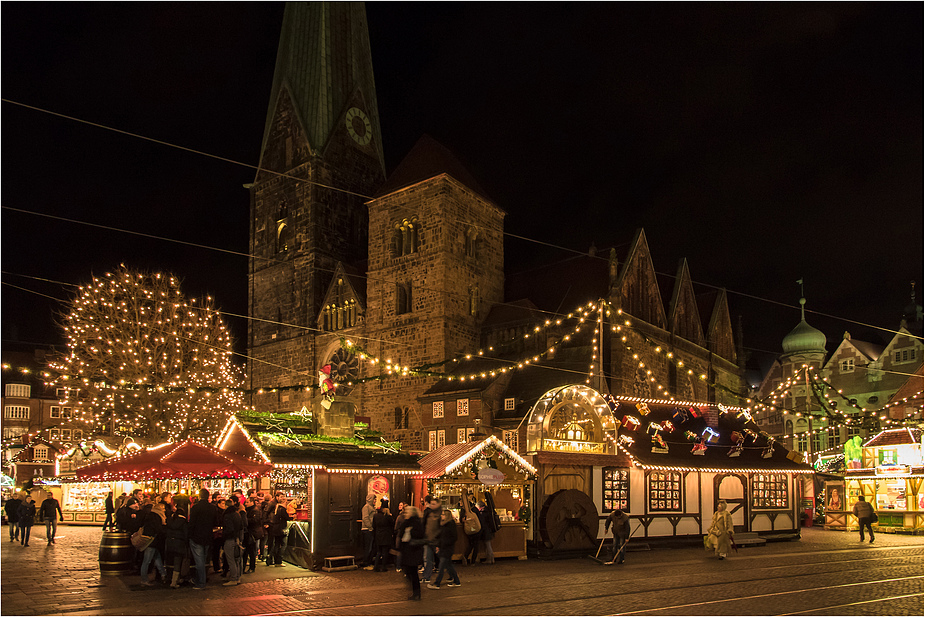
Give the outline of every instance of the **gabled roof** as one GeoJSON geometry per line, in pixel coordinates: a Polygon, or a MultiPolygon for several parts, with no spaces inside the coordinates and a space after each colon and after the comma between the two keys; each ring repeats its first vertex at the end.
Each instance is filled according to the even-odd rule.
{"type": "MultiPolygon", "coordinates": [[[[745,417],[736,417],[741,411],[728,408],[726,413],[719,413],[717,430],[719,437],[708,445],[704,455],[693,455],[692,450],[694,444],[685,437],[687,430],[700,437],[708,427],[704,417],[695,418],[679,423],[672,419],[677,410],[688,410],[688,406],[670,402],[646,402],[650,413],[643,417],[636,406],[636,399],[618,398],[619,406],[614,413],[621,422],[626,415],[639,419],[640,425],[634,432],[621,427],[619,436],[627,435],[633,439],[633,444],[618,446],[644,468],[697,469],[705,471],[738,471],[812,473],[813,469],[810,465],[788,458],[789,451],[775,440],[771,458],[761,457],[768,444],[768,437],[760,432],[758,425],[745,417]],[[666,420],[675,424],[673,432],[664,431],[659,432],[668,447],[668,453],[652,452],[653,444],[646,430],[650,423],[659,424],[666,420]],[[758,436],[754,439],[746,437],[742,452],[738,457],[727,456],[734,444],[731,437],[734,430],[743,433],[746,427],[758,436]]],[[[715,405],[702,403],[696,409],[719,408],[715,405]]]]}
{"type": "Polygon", "coordinates": [[[891,402],[897,402],[907,398],[911,401],[918,401],[921,406],[923,395],[923,382],[925,382],[923,378],[923,369],[925,365],[920,364],[914,375],[910,376],[909,378],[890,399],[891,402]]]}
{"type": "Polygon", "coordinates": [[[852,339],[848,342],[870,361],[874,361],[878,359],[884,350],[884,346],[864,341],[852,339]]]}
{"type": "Polygon", "coordinates": [[[922,437],[922,429],[918,428],[907,428],[884,430],[862,445],[865,447],[880,447],[897,445],[920,444],[922,437]]]}
{"type": "Polygon", "coordinates": [[[489,201],[494,203],[467,168],[459,160],[454,153],[425,133],[417,142],[376,193],[376,197],[381,197],[404,188],[444,174],[448,175],[489,201]]]}
{"type": "Polygon", "coordinates": [[[503,443],[496,437],[492,435],[483,440],[451,444],[439,448],[422,457],[419,462],[423,473],[423,477],[427,479],[437,478],[453,472],[461,465],[480,452],[488,448],[492,448],[508,459],[516,462],[522,468],[535,475],[537,470],[522,457],[503,443]]]}

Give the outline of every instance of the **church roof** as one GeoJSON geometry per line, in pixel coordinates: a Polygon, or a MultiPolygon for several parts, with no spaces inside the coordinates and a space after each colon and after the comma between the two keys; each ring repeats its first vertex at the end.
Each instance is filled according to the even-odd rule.
{"type": "Polygon", "coordinates": [[[452,151],[425,134],[418,141],[377,192],[376,197],[380,197],[409,186],[443,174],[447,174],[488,200],[494,202],[452,151]]]}
{"type": "Polygon", "coordinates": [[[285,10],[261,152],[265,150],[280,91],[284,87],[288,90],[312,150],[319,152],[324,149],[337,123],[343,116],[348,106],[362,99],[370,120],[374,143],[381,163],[384,159],[365,9],[362,2],[287,2],[285,10]]]}

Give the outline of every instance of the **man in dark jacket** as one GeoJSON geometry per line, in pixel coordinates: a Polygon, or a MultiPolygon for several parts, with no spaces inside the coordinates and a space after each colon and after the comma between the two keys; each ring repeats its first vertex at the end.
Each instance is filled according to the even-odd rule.
{"type": "Polygon", "coordinates": [[[389,508],[383,505],[374,516],[372,524],[375,542],[377,551],[374,566],[375,571],[386,572],[389,550],[392,545],[394,520],[390,513],[389,508]]]}
{"type": "Polygon", "coordinates": [[[270,507],[267,525],[268,539],[268,555],[267,566],[272,565],[278,567],[283,567],[282,556],[282,551],[289,518],[286,506],[287,500],[284,494],[280,492],[276,494],[276,499],[272,502],[270,507]]]}
{"type": "Polygon", "coordinates": [[[429,582],[433,572],[435,564],[435,549],[440,531],[440,526],[442,507],[441,503],[438,499],[429,495],[425,497],[425,508],[422,517],[422,523],[424,527],[425,535],[428,542],[424,547],[424,569],[422,577],[422,582],[429,582]]]}
{"type": "Polygon", "coordinates": [[[63,514],[59,502],[53,495],[50,494],[42,503],[40,509],[41,518],[46,525],[46,534],[47,544],[54,544],[57,527],[57,523],[59,519],[63,522],[63,514]]]}
{"type": "Polygon", "coordinates": [[[192,555],[196,572],[194,584],[194,589],[206,589],[206,572],[205,567],[207,554],[213,538],[213,524],[215,516],[215,508],[210,502],[210,492],[206,489],[201,489],[199,495],[199,499],[191,508],[189,518],[189,533],[190,551],[192,555]]]}
{"type": "Polygon", "coordinates": [[[427,587],[431,589],[439,589],[445,571],[447,572],[449,580],[447,587],[455,587],[461,585],[459,577],[452,560],[458,535],[455,519],[449,510],[442,510],[440,532],[438,538],[437,555],[439,559],[438,573],[434,583],[428,583],[427,587]]]}
{"type": "Polygon", "coordinates": [[[866,526],[869,533],[870,543],[874,543],[874,536],[872,526],[874,511],[872,505],[866,501],[864,495],[859,495],[857,501],[853,507],[853,514],[857,517],[859,526],[860,538],[861,543],[865,540],[864,530],[866,526]]]}
{"type": "Polygon", "coordinates": [[[10,541],[18,541],[20,532],[18,523],[19,521],[20,508],[22,504],[21,495],[17,494],[6,501],[4,506],[9,526],[10,537],[10,541]]]}
{"type": "Polygon", "coordinates": [[[112,491],[110,491],[107,496],[104,503],[105,507],[106,518],[103,525],[103,532],[107,531],[107,527],[111,532],[115,530],[114,518],[115,510],[114,500],[112,491]]]}
{"type": "Polygon", "coordinates": [[[612,526],[614,539],[613,558],[606,565],[612,565],[615,561],[619,564],[624,563],[625,557],[625,546],[630,536],[630,526],[629,517],[620,509],[615,509],[608,517],[605,522],[605,535],[612,526]]]}

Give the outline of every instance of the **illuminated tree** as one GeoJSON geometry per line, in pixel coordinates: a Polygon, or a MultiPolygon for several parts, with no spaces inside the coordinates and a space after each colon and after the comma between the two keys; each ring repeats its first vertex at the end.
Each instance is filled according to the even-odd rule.
{"type": "Polygon", "coordinates": [[[95,432],[162,440],[166,438],[183,439],[189,437],[209,438],[220,430],[229,414],[241,409],[242,393],[232,390],[242,384],[241,372],[231,363],[232,345],[229,334],[210,298],[200,301],[185,298],[175,277],[168,274],[134,272],[122,265],[115,272],[92,278],[92,283],[81,286],[62,322],[70,350],[63,359],[50,365],[56,376],[55,386],[69,389],[68,404],[74,409],[74,420],[85,424],[95,432]]]}

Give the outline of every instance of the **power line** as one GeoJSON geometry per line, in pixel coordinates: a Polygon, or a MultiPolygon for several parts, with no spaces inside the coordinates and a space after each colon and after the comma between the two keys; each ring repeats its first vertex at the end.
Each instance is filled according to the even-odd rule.
{"type": "MultiPolygon", "coordinates": [[[[285,178],[352,195],[368,200],[375,199],[371,196],[282,173],[214,154],[131,132],[31,105],[3,98],[3,102],[64,119],[191,153],[285,178]]],[[[119,232],[242,256],[269,261],[275,261],[274,259],[242,252],[148,234],[47,214],[2,205],[5,209],[119,232]]],[[[793,305],[705,283],[693,281],[691,283],[743,297],[792,309],[797,309],[793,305]]],[[[591,255],[586,252],[502,231],[503,235],[595,259],[609,260],[608,258],[591,255]]],[[[899,331],[808,309],[805,312],[899,335],[899,331]]],[[[655,272],[659,275],[676,278],[674,274],[655,272]]],[[[925,337],[910,335],[914,338],[925,340],[925,337]]],[[[543,311],[556,316],[555,312],[543,311]]]]}

